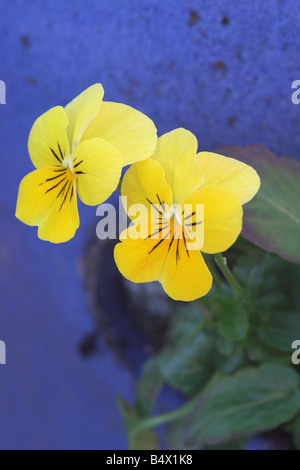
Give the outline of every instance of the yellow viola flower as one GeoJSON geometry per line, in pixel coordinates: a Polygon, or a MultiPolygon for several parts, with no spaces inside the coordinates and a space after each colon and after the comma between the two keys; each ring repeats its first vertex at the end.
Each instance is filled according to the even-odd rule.
{"type": "Polygon", "coordinates": [[[38,238],[54,243],[62,243],[71,239],[79,226],[79,218],[77,206],[77,193],[83,203],[89,205],[98,205],[107,199],[117,187],[123,166],[148,158],[154,151],[157,140],[156,129],[153,123],[147,116],[132,108],[122,104],[102,101],[104,93],[102,85],[95,84],[83,92],[64,108],[60,106],[54,107],[38,118],[34,124],[30,133],[28,144],[29,155],[36,170],[24,177],[20,185],[16,211],[16,217],[26,224],[38,227],[38,238]]]}
{"type": "Polygon", "coordinates": [[[145,161],[133,164],[126,173],[122,183],[121,194],[127,198],[127,214],[130,215],[134,204],[142,204],[147,208],[146,215],[133,219],[131,226],[120,235],[121,242],[116,245],[114,256],[119,270],[128,280],[138,283],[160,281],[166,293],[175,300],[190,301],[203,296],[209,291],[212,285],[212,276],[204,261],[201,252],[213,254],[226,251],[236,240],[242,229],[242,205],[251,200],[261,186],[259,177],[253,168],[237,160],[208,152],[197,153],[197,139],[192,133],[184,129],[177,129],[159,137],[154,155],[145,161]],[[203,228],[202,232],[194,231],[197,226],[203,228]],[[202,204],[204,211],[195,210],[202,204]]]}

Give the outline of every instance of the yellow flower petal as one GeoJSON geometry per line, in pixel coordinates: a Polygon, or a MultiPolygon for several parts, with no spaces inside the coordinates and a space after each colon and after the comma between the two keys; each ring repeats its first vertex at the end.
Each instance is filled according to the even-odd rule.
{"type": "Polygon", "coordinates": [[[80,142],[80,143],[74,150],[72,156],[72,163],[75,174],[78,178],[78,194],[83,203],[90,205],[98,205],[105,201],[113,192],[117,187],[121,175],[122,165],[122,157],[119,151],[111,143],[99,138],[95,138],[80,142]]]}
{"type": "Polygon", "coordinates": [[[160,281],[166,293],[174,300],[191,301],[204,296],[210,289],[212,285],[212,277],[207,267],[199,250],[186,250],[184,241],[181,237],[180,239],[174,240],[169,251],[160,281]]]}
{"type": "Polygon", "coordinates": [[[260,186],[260,179],[256,171],[250,166],[233,158],[227,157],[213,153],[205,152],[200,152],[197,156],[197,161],[205,176],[205,185],[212,185],[224,187],[233,192],[239,198],[242,205],[252,199],[257,192],[260,186]]]}
{"type": "Polygon", "coordinates": [[[133,164],[126,172],[122,182],[121,192],[122,196],[127,196],[127,214],[134,220],[133,214],[130,213],[130,207],[135,204],[141,204],[146,206],[148,211],[147,217],[151,220],[151,213],[154,214],[159,215],[159,211],[162,211],[161,204],[172,206],[172,195],[170,186],[166,183],[164,171],[160,164],[151,158],[147,159],[147,160],[133,164]]]}
{"type": "Polygon", "coordinates": [[[42,221],[39,227],[38,234],[40,239],[54,243],[61,243],[66,242],[73,238],[77,229],[79,226],[79,218],[77,204],[77,197],[75,189],[75,180],[69,182],[65,192],[60,198],[55,201],[47,216],[42,221]]]}
{"type": "Polygon", "coordinates": [[[77,207],[77,201],[74,175],[68,169],[44,168],[35,171],[27,175],[22,181],[20,185],[16,213],[16,217],[26,224],[33,226],[39,226],[38,234],[41,239],[55,243],[61,243],[70,240],[74,235],[79,225],[79,219],[77,207]]]}
{"type": "Polygon", "coordinates": [[[193,203],[204,204],[204,242],[201,251],[208,253],[217,253],[225,251],[235,242],[242,229],[242,219],[243,213],[241,204],[237,196],[227,189],[216,186],[205,186],[192,194],[188,200],[189,202],[194,201],[193,203]]]}
{"type": "Polygon", "coordinates": [[[37,119],[34,124],[29,135],[28,148],[31,159],[36,168],[45,168],[61,164],[62,160],[69,155],[69,142],[67,137],[66,128],[68,123],[68,119],[64,109],[60,106],[52,108],[37,119]]]}
{"type": "Polygon", "coordinates": [[[68,117],[69,123],[67,128],[67,132],[71,149],[73,149],[79,143],[84,132],[91,120],[96,116],[103,98],[104,92],[102,85],[98,83],[88,88],[67,105],[65,109],[68,117]]]}
{"type": "Polygon", "coordinates": [[[149,222],[143,222],[137,226],[135,225],[130,227],[121,234],[120,239],[122,242],[116,245],[114,253],[115,261],[121,274],[132,282],[139,283],[149,282],[158,280],[162,272],[167,255],[171,232],[169,228],[164,228],[159,234],[158,238],[147,238],[151,233],[155,233],[149,222]],[[135,233],[139,228],[142,234],[142,238],[135,239],[135,233]]]}
{"type": "Polygon", "coordinates": [[[157,139],[156,129],[154,123],[144,114],[124,104],[109,102],[102,102],[101,106],[97,115],[89,125],[83,135],[83,140],[95,137],[100,137],[108,141],[118,148],[122,155],[124,160],[123,165],[125,166],[138,161],[144,160],[152,155],[156,145],[157,139]]]}
{"type": "Polygon", "coordinates": [[[157,142],[157,146],[152,158],[158,161],[165,170],[166,181],[170,184],[173,192],[173,200],[176,204],[182,202],[184,198],[203,184],[204,180],[204,176],[202,171],[196,161],[197,143],[196,137],[190,132],[184,129],[180,128],[172,131],[160,137],[157,142]]]}

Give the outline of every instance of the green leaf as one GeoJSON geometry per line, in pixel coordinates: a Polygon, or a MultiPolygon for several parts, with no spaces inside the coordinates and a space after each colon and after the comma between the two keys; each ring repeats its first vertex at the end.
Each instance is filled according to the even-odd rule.
{"type": "Polygon", "coordinates": [[[286,422],[295,416],[300,408],[300,394],[298,374],[291,368],[269,363],[256,368],[248,368],[240,371],[231,377],[226,377],[221,380],[201,397],[186,422],[188,427],[185,433],[185,441],[187,445],[192,446],[196,443],[201,446],[205,445],[213,445],[274,428],[286,422]]]}
{"type": "Polygon", "coordinates": [[[260,326],[258,331],[259,337],[264,343],[273,348],[286,352],[291,352],[292,343],[297,339],[300,339],[300,312],[275,312],[272,316],[268,317],[267,321],[260,326]]]}
{"type": "Polygon", "coordinates": [[[235,372],[243,366],[245,362],[245,355],[243,350],[239,347],[233,352],[231,356],[224,358],[224,356],[219,357],[221,356],[216,355],[215,360],[215,370],[225,375],[233,374],[235,372]]]}
{"type": "Polygon", "coordinates": [[[137,416],[136,412],[129,404],[125,402],[122,398],[118,397],[117,402],[124,421],[125,426],[127,434],[129,449],[132,450],[155,450],[159,449],[159,442],[156,434],[153,429],[146,429],[138,432],[138,428],[141,421],[137,416]]]}
{"type": "Polygon", "coordinates": [[[167,449],[178,450],[192,450],[199,449],[198,442],[196,441],[193,442],[193,445],[190,445],[186,442],[185,437],[186,429],[189,429],[186,421],[186,417],[184,417],[172,422],[167,426],[166,433],[166,439],[167,449]]]}
{"type": "Polygon", "coordinates": [[[201,303],[207,307],[213,318],[217,320],[217,324],[220,335],[227,340],[232,341],[238,341],[243,339],[246,337],[248,330],[248,317],[244,300],[238,295],[233,295],[231,286],[226,282],[222,282],[219,285],[215,285],[211,292],[203,299],[201,299],[201,303]]]}
{"type": "Polygon", "coordinates": [[[222,313],[219,317],[219,333],[226,339],[235,341],[243,339],[247,335],[248,329],[248,318],[247,314],[245,310],[242,306],[238,306],[232,305],[222,313]]]}
{"type": "Polygon", "coordinates": [[[245,148],[238,146],[230,146],[219,148],[218,153],[240,160],[254,167],[261,178],[261,188],[252,201],[244,206],[244,224],[242,235],[253,243],[266,250],[277,254],[283,258],[292,262],[300,264],[300,246],[299,242],[300,236],[300,163],[288,157],[277,157],[265,147],[261,145],[251,145],[245,148]]]}
{"type": "Polygon", "coordinates": [[[167,344],[158,357],[161,373],[165,381],[176,389],[191,397],[200,390],[210,377],[213,371],[213,355],[215,345],[213,335],[207,330],[203,331],[205,324],[205,318],[201,306],[195,302],[187,305],[178,304],[172,318],[172,325],[167,344]]]}
{"type": "Polygon", "coordinates": [[[195,302],[184,304],[184,306],[178,303],[174,304],[175,308],[175,311],[172,317],[172,325],[170,337],[168,338],[170,343],[184,344],[188,341],[190,336],[204,328],[205,322],[205,318],[202,307],[195,302]]]}
{"type": "Polygon", "coordinates": [[[246,440],[244,439],[237,439],[229,441],[216,445],[209,446],[205,446],[204,445],[203,450],[244,450],[246,445],[246,440]]]}
{"type": "Polygon", "coordinates": [[[215,344],[212,336],[205,332],[197,331],[191,331],[189,335],[185,335],[185,341],[181,340],[177,343],[172,344],[163,351],[160,356],[160,365],[162,374],[165,380],[173,387],[187,395],[192,396],[200,390],[207,382],[213,372],[213,362],[214,348],[215,344]]]}
{"type": "Polygon", "coordinates": [[[296,447],[300,450],[300,417],[298,417],[293,424],[293,441],[296,447]]]}
{"type": "Polygon", "coordinates": [[[157,450],[160,448],[159,445],[159,441],[157,436],[154,430],[152,429],[148,429],[143,431],[142,431],[135,436],[135,438],[132,449],[135,450],[157,450]]]}
{"type": "MultiPolygon", "coordinates": [[[[256,311],[262,319],[266,317],[266,309],[271,311],[278,310],[287,310],[292,311],[298,309],[300,301],[300,292],[298,287],[300,282],[300,266],[286,261],[274,254],[268,253],[244,240],[243,250],[235,254],[233,249],[230,253],[234,259],[233,273],[237,276],[248,291],[252,298],[257,300],[257,304],[261,305],[256,311]],[[244,245],[247,243],[253,248],[251,250],[244,245]]],[[[238,249],[242,243],[238,243],[238,249]]]]}
{"type": "MultiPolygon", "coordinates": [[[[198,441],[188,442],[187,438],[187,434],[189,431],[191,416],[191,410],[190,407],[187,411],[175,420],[170,422],[167,426],[166,433],[166,441],[168,449],[177,450],[188,450],[199,449],[200,445],[198,441]]],[[[205,395],[207,389],[208,391],[219,382],[222,377],[219,373],[215,373],[210,379],[207,383],[202,391],[197,396],[201,396],[205,395]]],[[[195,397],[187,403],[194,405],[195,402],[198,402],[196,397],[195,397]]]]}
{"type": "Polygon", "coordinates": [[[220,352],[221,355],[225,356],[229,356],[233,353],[235,345],[235,343],[222,337],[220,337],[219,339],[218,337],[216,344],[218,352],[220,352]]]}
{"type": "MultiPolygon", "coordinates": [[[[186,419],[181,419],[171,423],[168,425],[166,433],[166,441],[168,449],[177,450],[193,450],[200,449],[199,443],[195,441],[193,446],[189,446],[185,441],[185,433],[187,428],[186,419]]],[[[243,450],[246,444],[246,440],[242,439],[236,439],[220,444],[212,446],[204,446],[202,450],[243,450]]]]}
{"type": "Polygon", "coordinates": [[[147,362],[144,366],[143,372],[138,382],[136,390],[136,407],[137,411],[140,416],[145,416],[149,415],[154,404],[157,396],[159,392],[163,385],[164,380],[160,368],[160,363],[158,358],[154,357],[147,361],[147,362]]]}
{"type": "Polygon", "coordinates": [[[264,362],[276,361],[277,364],[287,365],[291,364],[291,354],[283,354],[279,351],[273,348],[268,346],[260,341],[260,339],[255,336],[253,336],[248,339],[246,347],[246,352],[247,356],[251,363],[256,364],[254,363],[260,364],[264,362]]]}

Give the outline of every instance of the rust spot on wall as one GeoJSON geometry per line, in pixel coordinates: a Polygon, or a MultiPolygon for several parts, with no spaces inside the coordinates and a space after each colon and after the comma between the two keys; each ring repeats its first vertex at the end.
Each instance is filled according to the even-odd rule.
{"type": "Polygon", "coordinates": [[[199,14],[196,11],[192,10],[191,9],[189,16],[189,25],[192,26],[196,25],[199,22],[200,18],[199,14]]]}
{"type": "Polygon", "coordinates": [[[22,35],[20,38],[20,42],[23,47],[25,48],[29,48],[31,43],[30,40],[29,36],[25,35],[22,35]]]}

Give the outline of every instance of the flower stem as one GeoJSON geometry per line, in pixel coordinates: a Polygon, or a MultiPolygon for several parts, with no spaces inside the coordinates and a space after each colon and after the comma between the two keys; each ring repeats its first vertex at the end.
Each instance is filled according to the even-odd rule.
{"type": "Polygon", "coordinates": [[[217,372],[211,378],[203,389],[186,403],[180,407],[174,410],[157,416],[151,417],[146,417],[141,419],[135,424],[134,429],[134,435],[146,430],[152,428],[165,424],[189,415],[200,401],[203,400],[207,393],[212,390],[215,385],[222,379],[223,379],[223,375],[217,372]]]}
{"type": "Polygon", "coordinates": [[[221,253],[219,253],[215,255],[215,259],[218,266],[222,272],[225,278],[231,286],[246,302],[251,303],[251,301],[247,293],[244,289],[240,284],[228,266],[226,260],[221,253]]]}
{"type": "Polygon", "coordinates": [[[136,427],[135,432],[140,432],[150,428],[154,428],[161,425],[171,422],[184,416],[191,412],[197,401],[198,400],[194,399],[188,402],[182,406],[170,412],[165,413],[154,417],[144,419],[140,421],[136,427]]]}

